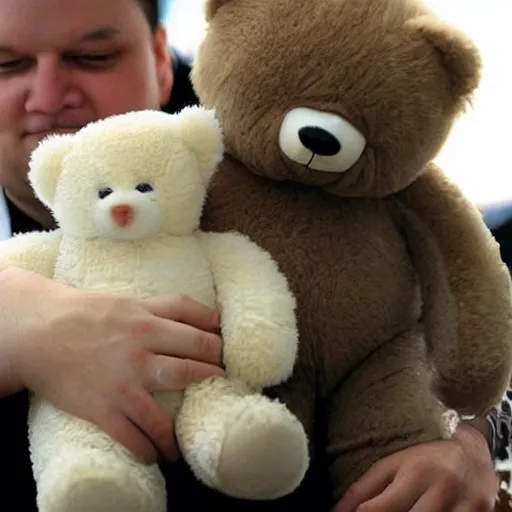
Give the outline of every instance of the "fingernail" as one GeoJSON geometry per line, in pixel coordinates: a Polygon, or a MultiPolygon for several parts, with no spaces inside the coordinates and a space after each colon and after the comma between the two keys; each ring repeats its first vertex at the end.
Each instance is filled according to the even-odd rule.
{"type": "Polygon", "coordinates": [[[219,312],[215,312],[213,316],[213,322],[214,326],[219,327],[220,327],[221,321],[220,317],[220,313],[219,312]]]}

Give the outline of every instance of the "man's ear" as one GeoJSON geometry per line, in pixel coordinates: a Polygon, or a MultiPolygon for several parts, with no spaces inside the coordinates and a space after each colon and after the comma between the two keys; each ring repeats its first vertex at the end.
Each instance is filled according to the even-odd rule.
{"type": "Polygon", "coordinates": [[[178,115],[180,136],[185,144],[195,155],[199,163],[204,184],[207,186],[216,170],[217,166],[223,158],[224,150],[223,134],[219,123],[216,118],[214,110],[205,108],[198,106],[191,106],[183,109],[178,115]]]}
{"type": "Polygon", "coordinates": [[[32,187],[36,195],[48,208],[52,208],[58,180],[62,169],[63,161],[72,148],[74,135],[72,134],[60,134],[58,135],[51,135],[39,143],[31,155],[29,163],[29,170],[28,177],[32,187]]]}
{"type": "Polygon", "coordinates": [[[171,93],[174,80],[171,55],[168,44],[166,31],[164,26],[160,25],[155,29],[153,37],[153,49],[156,67],[159,92],[159,97],[160,105],[164,105],[168,103],[171,93]]]}
{"type": "Polygon", "coordinates": [[[480,81],[482,64],[481,57],[478,49],[469,37],[458,29],[432,15],[424,15],[407,21],[406,27],[412,30],[422,37],[435,48],[451,82],[454,96],[458,102],[464,103],[470,100],[472,95],[478,87],[480,81]]]}
{"type": "Polygon", "coordinates": [[[205,8],[206,10],[206,20],[207,22],[211,21],[216,14],[218,10],[219,9],[225,4],[226,4],[234,0],[207,0],[205,8]]]}

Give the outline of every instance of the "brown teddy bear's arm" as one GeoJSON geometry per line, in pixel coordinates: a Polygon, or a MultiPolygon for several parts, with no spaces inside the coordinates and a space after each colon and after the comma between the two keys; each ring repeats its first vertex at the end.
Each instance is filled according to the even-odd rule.
{"type": "Polygon", "coordinates": [[[384,457],[418,443],[441,439],[447,434],[442,417],[443,409],[430,390],[426,364],[424,339],[419,331],[405,333],[383,344],[360,364],[343,382],[329,399],[328,434],[327,452],[331,459],[330,469],[333,497],[333,503],[340,499],[350,486],[368,471],[373,464],[384,457]]]}
{"type": "Polygon", "coordinates": [[[419,277],[423,296],[423,317],[428,345],[436,370],[436,388],[447,405],[467,414],[479,414],[498,402],[510,381],[512,357],[511,290],[509,272],[501,259],[498,245],[485,225],[480,213],[435,165],[431,165],[415,182],[396,196],[395,202],[404,234],[419,277]]]}

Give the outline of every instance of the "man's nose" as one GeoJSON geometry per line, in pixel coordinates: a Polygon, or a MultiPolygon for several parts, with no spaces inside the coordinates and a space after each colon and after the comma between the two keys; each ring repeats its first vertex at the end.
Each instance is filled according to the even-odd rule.
{"type": "Polygon", "coordinates": [[[29,84],[27,98],[25,107],[27,112],[34,112],[48,114],[56,114],[65,108],[71,108],[80,106],[82,100],[80,92],[74,85],[71,78],[71,71],[58,59],[51,56],[46,57],[41,57],[33,70],[29,84]]]}

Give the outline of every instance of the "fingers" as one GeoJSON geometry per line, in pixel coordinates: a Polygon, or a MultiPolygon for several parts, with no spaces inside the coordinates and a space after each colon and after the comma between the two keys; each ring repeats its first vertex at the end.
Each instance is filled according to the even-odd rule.
{"type": "Polygon", "coordinates": [[[332,512],[352,512],[356,510],[358,506],[377,496],[383,492],[393,480],[397,469],[397,464],[390,458],[377,463],[373,465],[367,473],[351,486],[343,498],[338,503],[332,512]]]}
{"type": "Polygon", "coordinates": [[[129,387],[123,390],[122,409],[137,431],[128,428],[124,435],[124,444],[145,459],[149,456],[152,461],[155,456],[155,447],[169,460],[177,460],[179,453],[174,432],[174,426],[172,418],[165,414],[152,397],[150,393],[161,391],[182,390],[191,385],[213,376],[224,376],[224,372],[217,366],[191,360],[157,355],[149,358],[143,370],[146,374],[142,388],[134,387],[129,387]],[[144,435],[152,441],[152,447],[149,451],[146,443],[139,438],[144,435]]]}
{"type": "Polygon", "coordinates": [[[496,510],[502,510],[495,508],[496,504],[494,500],[492,504],[487,500],[482,500],[472,501],[468,500],[457,504],[456,508],[445,509],[449,512],[469,512],[467,511],[475,512],[493,512],[496,510]]]}
{"type": "Polygon", "coordinates": [[[217,366],[188,359],[183,359],[158,355],[149,358],[148,362],[145,369],[146,375],[144,385],[149,392],[153,393],[159,391],[182,390],[192,384],[200,382],[210,377],[216,376],[225,377],[224,371],[217,366]]]}
{"type": "Polygon", "coordinates": [[[418,501],[411,510],[411,512],[492,512],[495,507],[495,499],[490,495],[486,496],[484,490],[477,486],[470,489],[466,488],[461,488],[456,479],[450,480],[445,478],[426,492],[418,501]]]}
{"type": "Polygon", "coordinates": [[[190,325],[202,330],[213,332],[218,332],[220,328],[220,317],[217,311],[195,301],[188,296],[180,295],[169,295],[149,298],[142,301],[151,313],[159,317],[190,325]]]}
{"type": "Polygon", "coordinates": [[[203,331],[189,325],[177,322],[170,322],[166,320],[156,319],[157,321],[153,330],[146,335],[150,337],[147,347],[152,353],[187,359],[191,359],[211,364],[220,365],[222,361],[222,342],[219,336],[210,332],[203,331]]]}
{"type": "Polygon", "coordinates": [[[176,456],[176,451],[173,433],[174,426],[172,418],[165,414],[156,403],[151,395],[143,389],[139,389],[134,387],[127,394],[124,404],[124,411],[129,419],[142,431],[146,434],[160,452],[168,458],[172,458],[176,456]]]}
{"type": "Polygon", "coordinates": [[[138,456],[143,460],[149,463],[156,461],[157,456],[157,452],[154,445],[147,436],[143,434],[137,426],[126,417],[121,410],[108,411],[103,417],[100,416],[96,423],[114,440],[125,446],[130,451],[138,456]]]}
{"type": "Polygon", "coordinates": [[[157,404],[149,393],[143,389],[134,387],[126,391],[123,401],[123,411],[127,417],[139,431],[139,436],[144,435],[152,441],[153,447],[152,457],[154,458],[155,454],[155,447],[167,458],[171,460],[176,460],[178,455],[174,434],[174,424],[172,418],[165,414],[157,404]]]}
{"type": "MultiPolygon", "coordinates": [[[[447,483],[441,483],[429,489],[417,502],[412,508],[410,512],[453,512],[453,508],[458,498],[458,492],[454,492],[454,487],[447,483]]],[[[467,511],[474,510],[473,508],[469,507],[463,510],[467,511]]]]}
{"type": "Polygon", "coordinates": [[[409,512],[416,502],[419,496],[423,495],[429,486],[429,482],[423,478],[419,478],[419,476],[415,471],[398,472],[392,483],[378,496],[364,503],[358,510],[358,512],[374,512],[392,510],[395,512],[409,512]]]}

